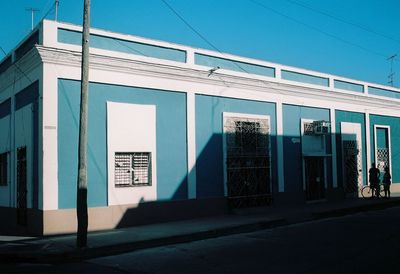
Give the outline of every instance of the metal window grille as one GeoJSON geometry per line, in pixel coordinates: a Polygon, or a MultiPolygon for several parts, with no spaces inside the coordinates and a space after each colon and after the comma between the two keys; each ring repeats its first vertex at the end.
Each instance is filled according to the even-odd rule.
{"type": "Polygon", "coordinates": [[[151,186],[151,152],[115,152],[115,186],[118,187],[151,186]]]}
{"type": "Polygon", "coordinates": [[[261,119],[238,117],[227,117],[224,122],[224,126],[226,145],[227,150],[226,154],[228,194],[229,205],[234,208],[266,205],[271,202],[271,194],[270,139],[269,119],[261,119]]]}
{"type": "Polygon", "coordinates": [[[343,155],[344,163],[343,161],[344,173],[344,180],[345,184],[344,188],[346,193],[356,193],[358,189],[358,185],[362,185],[362,178],[359,173],[362,169],[361,153],[358,148],[358,142],[355,140],[343,140],[342,144],[343,148],[343,155]]]}
{"type": "Polygon", "coordinates": [[[389,167],[389,149],[387,148],[378,148],[377,151],[377,166],[381,171],[382,172],[387,167],[389,167]]]}
{"type": "Polygon", "coordinates": [[[314,135],[314,126],[313,122],[304,122],[304,135],[314,135]]]}
{"type": "Polygon", "coordinates": [[[7,153],[3,153],[1,154],[0,155],[0,184],[1,186],[5,186],[7,185],[8,175],[7,173],[8,169],[8,155],[7,153]]]}

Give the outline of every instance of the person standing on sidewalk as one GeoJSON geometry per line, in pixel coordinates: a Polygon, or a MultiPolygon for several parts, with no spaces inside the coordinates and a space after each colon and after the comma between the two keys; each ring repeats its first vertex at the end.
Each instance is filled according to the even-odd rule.
{"type": "Polygon", "coordinates": [[[379,181],[380,173],[379,169],[375,167],[375,163],[372,163],[371,167],[369,170],[369,177],[370,187],[372,192],[372,196],[370,197],[374,197],[374,194],[378,199],[379,197],[379,181]]]}
{"type": "Polygon", "coordinates": [[[385,167],[385,172],[383,177],[383,181],[385,196],[385,198],[390,198],[390,193],[391,195],[390,189],[391,181],[391,177],[389,169],[389,167],[385,167]]]}

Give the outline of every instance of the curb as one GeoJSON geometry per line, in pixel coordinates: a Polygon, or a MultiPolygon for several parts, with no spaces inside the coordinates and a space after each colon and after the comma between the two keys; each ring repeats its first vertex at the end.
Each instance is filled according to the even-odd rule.
{"type": "Polygon", "coordinates": [[[0,263],[6,264],[19,263],[32,263],[53,264],[78,262],[99,257],[111,256],[143,249],[158,247],[175,244],[185,243],[231,235],[251,232],[293,224],[306,222],[334,217],[344,216],[361,212],[385,209],[400,205],[400,198],[394,200],[390,200],[358,205],[350,207],[343,207],[317,212],[311,212],[294,220],[290,220],[284,217],[258,221],[206,230],[192,232],[184,234],[168,236],[144,240],[135,241],[96,247],[89,247],[81,249],[70,247],[65,249],[51,250],[44,249],[45,245],[33,244],[24,248],[24,251],[19,250],[6,252],[0,251],[0,263]]]}
{"type": "Polygon", "coordinates": [[[13,263],[52,263],[50,264],[77,262],[84,260],[91,259],[99,257],[116,255],[128,252],[144,249],[174,244],[185,243],[200,240],[208,239],[237,234],[251,232],[281,226],[288,224],[284,218],[277,219],[244,224],[196,232],[185,234],[139,241],[98,247],[90,247],[82,249],[73,249],[61,252],[34,252],[0,252],[0,263],[4,263],[8,264],[13,263]]]}
{"type": "Polygon", "coordinates": [[[400,200],[387,200],[387,201],[361,205],[356,206],[352,207],[344,207],[325,211],[321,212],[316,212],[312,214],[312,215],[315,220],[333,217],[337,217],[344,216],[357,213],[369,211],[380,210],[392,207],[399,206],[400,204],[400,200]]]}

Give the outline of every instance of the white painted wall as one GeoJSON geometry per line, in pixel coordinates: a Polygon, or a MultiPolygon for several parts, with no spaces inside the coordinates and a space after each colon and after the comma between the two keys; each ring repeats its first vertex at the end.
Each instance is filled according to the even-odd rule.
{"type": "Polygon", "coordinates": [[[153,105],[142,105],[119,103],[111,102],[107,102],[107,121],[108,175],[108,205],[137,204],[143,201],[153,201],[157,199],[156,141],[156,107],[153,105]],[[114,158],[115,152],[151,152],[152,162],[152,186],[128,187],[114,187],[114,158]]]}

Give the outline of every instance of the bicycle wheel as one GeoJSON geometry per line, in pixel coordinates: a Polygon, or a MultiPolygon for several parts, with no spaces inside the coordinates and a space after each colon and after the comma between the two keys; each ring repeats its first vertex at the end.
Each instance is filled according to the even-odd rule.
{"type": "Polygon", "coordinates": [[[383,185],[379,185],[379,194],[380,198],[384,198],[385,196],[384,186],[383,185]]]}
{"type": "Polygon", "coordinates": [[[371,198],[373,196],[373,192],[371,188],[369,188],[371,187],[367,185],[363,187],[361,191],[362,197],[365,198],[371,198]]]}

